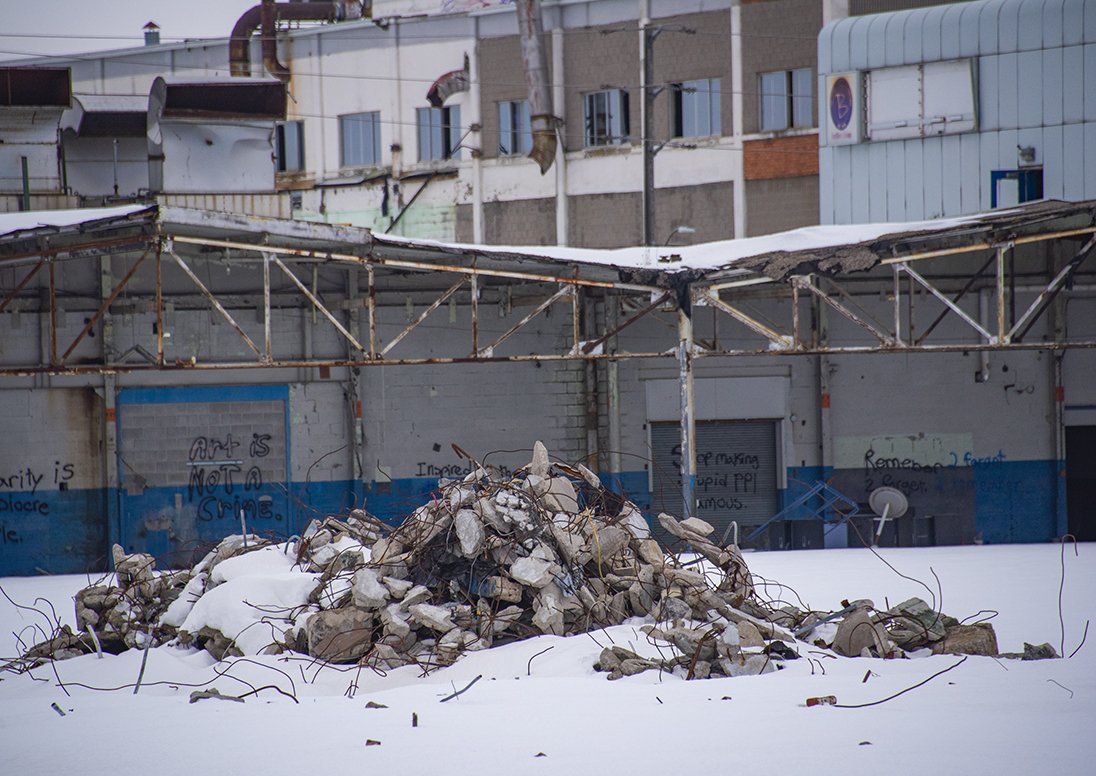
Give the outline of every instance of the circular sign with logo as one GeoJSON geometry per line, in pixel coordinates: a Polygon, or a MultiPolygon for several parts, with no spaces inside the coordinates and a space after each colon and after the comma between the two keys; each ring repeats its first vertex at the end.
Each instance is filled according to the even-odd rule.
{"type": "Polygon", "coordinates": [[[830,88],[829,105],[831,119],[835,128],[840,131],[847,129],[853,116],[853,94],[848,79],[841,77],[835,80],[830,88]]]}

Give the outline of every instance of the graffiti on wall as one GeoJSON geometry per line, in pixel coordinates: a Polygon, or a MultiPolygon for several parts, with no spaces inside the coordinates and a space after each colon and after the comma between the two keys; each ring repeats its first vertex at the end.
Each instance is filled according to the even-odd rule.
{"type": "Polygon", "coordinates": [[[76,473],[75,464],[55,461],[52,467],[21,467],[17,470],[0,473],[0,544],[16,544],[23,541],[17,530],[9,525],[7,518],[31,516],[50,517],[51,502],[40,493],[46,490],[65,490],[76,473]]]}
{"type": "Polygon", "coordinates": [[[910,435],[848,436],[835,438],[835,468],[859,471],[863,477],[863,488],[866,493],[883,486],[894,487],[908,496],[937,494],[946,495],[948,490],[973,488],[973,481],[968,477],[954,477],[960,470],[981,469],[1004,463],[1008,458],[1002,449],[989,456],[974,456],[972,433],[934,434],[919,433],[910,435]]]}
{"type": "Polygon", "coordinates": [[[267,433],[253,433],[247,444],[228,433],[222,436],[201,435],[194,437],[189,446],[186,463],[189,470],[187,493],[187,502],[195,505],[199,521],[236,520],[242,515],[248,520],[284,520],[285,515],[277,509],[273,498],[264,492],[263,459],[270,455],[272,435],[267,433]]]}

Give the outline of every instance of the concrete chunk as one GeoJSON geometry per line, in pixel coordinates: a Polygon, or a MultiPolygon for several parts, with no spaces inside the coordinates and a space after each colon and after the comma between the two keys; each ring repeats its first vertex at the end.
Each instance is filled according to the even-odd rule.
{"type": "Polygon", "coordinates": [[[438,633],[446,633],[453,630],[456,626],[452,619],[450,610],[445,608],[428,604],[416,604],[409,607],[409,612],[414,621],[438,633]]]}

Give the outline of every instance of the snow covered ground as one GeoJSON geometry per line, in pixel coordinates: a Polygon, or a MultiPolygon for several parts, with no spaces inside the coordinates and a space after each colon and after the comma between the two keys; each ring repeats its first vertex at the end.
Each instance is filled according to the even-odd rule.
{"type": "MultiPolygon", "coordinates": [[[[269,656],[216,663],[206,653],[163,647],[151,651],[139,695],[132,694],[143,654],[133,651],[114,657],[85,656],[37,669],[31,675],[0,674],[0,772],[14,774],[218,773],[337,774],[437,772],[447,774],[654,774],[705,773],[1086,774],[1096,772],[1086,743],[1096,721],[1096,632],[1072,659],[1025,662],[976,657],[891,701],[861,709],[804,706],[808,697],[834,694],[842,705],[882,700],[960,662],[955,655],[891,661],[831,658],[800,644],[806,657],[771,675],[687,682],[655,671],[612,682],[591,668],[603,646],[615,643],[653,654],[639,628],[621,626],[573,638],[543,637],[466,656],[453,667],[422,677],[410,666],[381,676],[351,667],[321,667],[299,656],[269,656]],[[232,696],[260,689],[242,702],[211,700],[189,703],[190,693],[199,685],[232,696]],[[439,701],[479,676],[483,677],[458,699],[439,701]]],[[[903,574],[942,590],[942,611],[960,619],[991,609],[1001,651],[1021,651],[1025,641],[1072,652],[1082,640],[1086,620],[1096,619],[1096,544],[1081,544],[1077,557],[1067,544],[1060,622],[1061,547],[1057,545],[999,546],[881,550],[881,555],[903,574]]],[[[924,586],[901,577],[865,549],[747,554],[753,574],[785,584],[766,593],[818,609],[838,609],[842,598],[897,602],[914,595],[932,601],[924,586]]],[[[71,596],[90,580],[70,577],[0,579],[0,586],[19,605],[51,600],[63,622],[73,622],[71,596]]],[[[0,655],[16,655],[15,634],[45,620],[0,598],[0,655]]]]}

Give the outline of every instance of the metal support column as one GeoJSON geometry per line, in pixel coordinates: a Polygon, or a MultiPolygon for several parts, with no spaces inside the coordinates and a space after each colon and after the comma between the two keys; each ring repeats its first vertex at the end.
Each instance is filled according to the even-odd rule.
{"type": "Polygon", "coordinates": [[[694,516],[695,510],[696,475],[695,408],[694,396],[693,337],[692,313],[688,289],[681,293],[679,300],[678,323],[679,336],[678,353],[681,400],[681,481],[683,504],[683,520],[694,516]]]}
{"type": "Polygon", "coordinates": [[[641,86],[642,158],[643,162],[642,179],[642,194],[643,216],[642,233],[643,245],[650,246],[654,244],[655,215],[654,200],[654,131],[653,108],[654,98],[653,85],[654,77],[653,54],[653,42],[658,30],[649,26],[649,20],[645,14],[640,24],[642,69],[641,86]]]}

